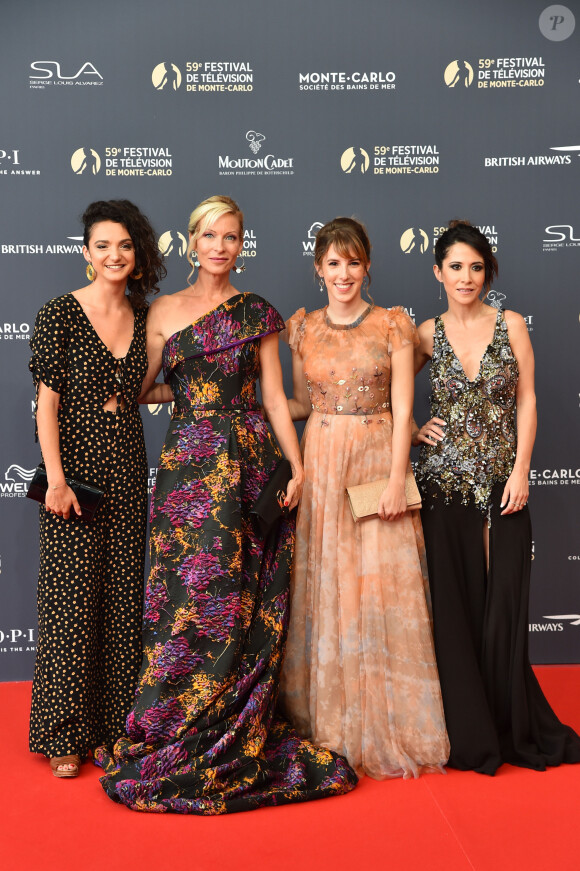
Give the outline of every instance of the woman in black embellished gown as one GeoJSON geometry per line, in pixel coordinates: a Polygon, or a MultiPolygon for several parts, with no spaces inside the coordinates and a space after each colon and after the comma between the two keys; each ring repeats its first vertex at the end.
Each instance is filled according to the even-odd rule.
{"type": "Polygon", "coordinates": [[[448,311],[419,326],[420,344],[416,352],[416,372],[430,360],[431,420],[414,433],[413,444],[422,446],[417,475],[423,498],[422,516],[433,605],[435,647],[451,750],[449,766],[493,775],[502,762],[539,770],[566,762],[580,762],[580,737],[559,721],[544,696],[529,663],[527,639],[529,582],[531,563],[531,528],[528,507],[528,476],[536,428],[533,354],[524,319],[514,312],[497,310],[482,302],[498,267],[486,237],[466,222],[453,222],[436,243],[434,272],[447,293],[448,311]]]}
{"type": "Polygon", "coordinates": [[[340,794],[353,788],[357,779],[346,760],[301,738],[275,711],[289,612],[289,575],[294,543],[294,519],[284,518],[264,541],[252,529],[249,511],[281,457],[256,399],[256,381],[259,376],[263,403],[276,436],[294,471],[285,496],[289,510],[298,502],[304,479],[300,451],[282,385],[277,333],[286,325],[276,310],[259,295],[236,292],[229,279],[243,244],[243,216],[231,198],[218,196],[202,202],[191,215],[189,257],[199,276],[194,284],[153,304],[147,330],[150,367],[141,401],[156,402],[175,399],[175,408],[161,456],[151,508],[151,571],[145,597],[144,658],[133,708],[127,720],[127,736],[117,741],[113,752],[103,747],[96,756],[106,773],[101,782],[109,796],[135,810],[192,814],[219,814],[340,794]],[[148,389],[162,365],[166,383],[148,389]]]}

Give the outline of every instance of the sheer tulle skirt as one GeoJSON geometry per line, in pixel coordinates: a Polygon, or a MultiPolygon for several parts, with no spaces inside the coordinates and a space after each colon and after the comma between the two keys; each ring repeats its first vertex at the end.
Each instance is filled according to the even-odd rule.
{"type": "Polygon", "coordinates": [[[427,577],[423,536],[418,512],[411,512],[398,522],[385,522],[376,517],[354,524],[345,495],[346,486],[385,477],[390,472],[392,421],[390,415],[365,419],[358,416],[311,414],[304,436],[305,488],[299,511],[292,587],[291,620],[281,687],[281,701],[286,712],[302,734],[321,745],[345,755],[358,774],[366,773],[377,779],[417,776],[423,768],[439,768],[446,762],[449,750],[431,631],[427,577]]]}

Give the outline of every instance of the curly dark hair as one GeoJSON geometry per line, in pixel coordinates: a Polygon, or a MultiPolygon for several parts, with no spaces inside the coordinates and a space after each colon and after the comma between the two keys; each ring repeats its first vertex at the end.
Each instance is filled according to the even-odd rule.
{"type": "Polygon", "coordinates": [[[131,202],[127,200],[94,201],[87,208],[81,217],[84,227],[83,241],[88,248],[92,228],[95,224],[104,221],[112,221],[125,227],[135,247],[136,266],[135,270],[137,274],[142,273],[140,278],[129,277],[127,285],[128,297],[134,309],[146,307],[146,294],[159,292],[159,283],[168,273],[158,247],[156,235],[147,217],[131,202]]]}
{"type": "Polygon", "coordinates": [[[480,230],[469,222],[464,220],[452,220],[443,234],[437,240],[434,250],[436,263],[440,270],[443,262],[446,258],[449,250],[455,243],[464,243],[475,249],[484,261],[485,275],[485,287],[488,292],[494,277],[498,276],[498,264],[487,238],[480,230]]]}

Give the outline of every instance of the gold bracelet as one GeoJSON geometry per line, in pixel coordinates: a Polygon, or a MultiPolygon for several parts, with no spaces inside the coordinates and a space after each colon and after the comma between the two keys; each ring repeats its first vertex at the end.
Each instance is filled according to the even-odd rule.
{"type": "Polygon", "coordinates": [[[55,490],[58,489],[63,486],[66,486],[66,480],[65,482],[59,485],[55,485],[57,486],[51,485],[50,488],[51,490],[55,490]]]}

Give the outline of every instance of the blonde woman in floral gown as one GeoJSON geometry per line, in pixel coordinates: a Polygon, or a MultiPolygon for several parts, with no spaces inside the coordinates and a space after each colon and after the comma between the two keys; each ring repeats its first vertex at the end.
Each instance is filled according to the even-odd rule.
{"type": "Polygon", "coordinates": [[[147,327],[147,347],[150,364],[140,401],[176,401],[162,452],[151,507],[151,570],[145,595],[143,661],[126,733],[113,748],[101,748],[96,759],[106,772],[101,782],[109,797],[137,811],[213,815],[332,796],[352,790],[357,778],[344,759],[303,739],[275,711],[288,620],[290,568],[294,541],[294,517],[284,517],[265,539],[252,528],[250,510],[281,457],[256,398],[256,380],[260,379],[262,399],[274,432],[294,472],[285,494],[289,509],[298,502],[303,480],[300,450],[283,389],[277,335],[285,327],[281,316],[266,300],[254,293],[238,293],[229,281],[243,243],[243,215],[232,199],[219,195],[203,201],[190,216],[188,256],[197,273],[195,283],[153,305],[147,327]],[[166,383],[150,387],[162,364],[166,383]]]}
{"type": "Polygon", "coordinates": [[[297,537],[292,585],[291,622],[281,688],[282,706],[303,736],[344,755],[359,775],[365,773],[377,779],[416,776],[424,769],[438,769],[446,762],[449,750],[432,640],[423,536],[418,511],[406,511],[404,481],[409,462],[413,392],[413,349],[418,337],[413,323],[401,307],[387,309],[365,303],[360,293],[370,265],[370,245],[364,226],[350,218],[337,218],[318,231],[315,249],[315,265],[322,289],[328,292],[328,306],[308,314],[301,308],[287,323],[287,337],[293,353],[294,396],[289,405],[294,419],[308,418],[303,440],[305,483],[297,521],[297,537]],[[391,476],[380,500],[378,515],[354,524],[345,493],[346,487],[391,476]]]}

